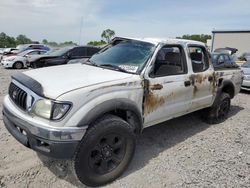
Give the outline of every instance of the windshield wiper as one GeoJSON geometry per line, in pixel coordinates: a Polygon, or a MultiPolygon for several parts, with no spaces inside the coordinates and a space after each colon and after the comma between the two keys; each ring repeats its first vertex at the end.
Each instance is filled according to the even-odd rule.
{"type": "Polygon", "coordinates": [[[101,64],[98,66],[103,66],[110,67],[116,70],[118,70],[122,72],[128,73],[132,73],[128,71],[127,71],[124,69],[116,65],[110,64],[101,64]]]}

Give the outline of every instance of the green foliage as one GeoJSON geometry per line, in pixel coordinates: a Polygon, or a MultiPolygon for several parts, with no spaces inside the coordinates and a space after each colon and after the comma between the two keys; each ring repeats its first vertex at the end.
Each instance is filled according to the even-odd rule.
{"type": "Polygon", "coordinates": [[[99,40],[101,41],[91,41],[87,43],[87,45],[94,46],[100,46],[108,44],[103,40],[99,40]]]}
{"type": "Polygon", "coordinates": [[[200,34],[196,34],[192,35],[184,35],[181,37],[177,37],[175,38],[181,39],[185,39],[199,41],[205,43],[207,42],[207,39],[211,39],[211,35],[202,34],[198,35],[200,34]]]}
{"type": "Polygon", "coordinates": [[[87,45],[96,46],[102,46],[108,44],[106,43],[110,43],[111,39],[115,36],[115,31],[110,29],[107,29],[103,31],[101,35],[102,40],[98,41],[91,41],[87,43],[87,45]]]}
{"type": "Polygon", "coordinates": [[[11,47],[15,47],[16,45],[16,39],[13,37],[11,37],[2,32],[0,34],[0,48],[11,47]]]}
{"type": "Polygon", "coordinates": [[[46,40],[48,39],[43,39],[42,42],[43,44],[53,47],[58,47],[69,46],[73,46],[78,45],[72,41],[68,41],[61,43],[59,43],[46,40]]]}
{"type": "Polygon", "coordinates": [[[16,45],[24,44],[28,44],[32,43],[32,40],[28,38],[24,35],[18,35],[16,38],[16,45]]]}
{"type": "Polygon", "coordinates": [[[103,31],[101,35],[101,36],[105,41],[106,39],[107,44],[108,43],[112,40],[110,39],[115,36],[115,31],[110,29],[107,29],[103,31]]]}

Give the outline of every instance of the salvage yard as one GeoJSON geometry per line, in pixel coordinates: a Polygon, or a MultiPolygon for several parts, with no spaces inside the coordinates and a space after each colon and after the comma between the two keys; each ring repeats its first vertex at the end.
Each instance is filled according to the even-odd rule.
{"type": "MultiPolygon", "coordinates": [[[[216,125],[209,125],[201,121],[198,113],[191,114],[145,129],[142,135],[138,136],[136,153],[130,166],[120,178],[106,187],[250,187],[250,92],[241,92],[232,100],[232,104],[228,119],[224,122],[216,125]]],[[[68,168],[69,161],[51,160],[23,146],[19,143],[7,132],[2,121],[2,114],[0,114],[0,187],[61,187],[84,187],[73,176],[68,168]]],[[[7,93],[11,75],[18,71],[16,70],[0,68],[0,109],[2,112],[2,102],[4,97],[7,93]]]]}

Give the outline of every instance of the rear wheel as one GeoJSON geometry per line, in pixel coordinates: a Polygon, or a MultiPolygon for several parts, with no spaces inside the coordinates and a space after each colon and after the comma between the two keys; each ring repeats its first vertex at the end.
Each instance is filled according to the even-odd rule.
{"type": "Polygon", "coordinates": [[[229,94],[223,92],[221,95],[219,100],[211,107],[206,110],[206,113],[204,113],[204,117],[207,123],[211,124],[215,124],[220,123],[226,120],[227,117],[230,109],[230,103],[231,103],[229,94]]]}
{"type": "Polygon", "coordinates": [[[15,62],[13,66],[15,69],[22,69],[23,67],[23,63],[21,62],[15,62]]]}
{"type": "Polygon", "coordinates": [[[128,166],[133,156],[135,149],[135,135],[131,126],[127,122],[120,118],[116,116],[110,115],[106,115],[95,123],[92,127],[90,127],[80,144],[74,158],[74,166],[75,172],[79,180],[83,183],[89,186],[100,186],[108,183],[114,180],[120,176],[125,170],[128,166]]]}

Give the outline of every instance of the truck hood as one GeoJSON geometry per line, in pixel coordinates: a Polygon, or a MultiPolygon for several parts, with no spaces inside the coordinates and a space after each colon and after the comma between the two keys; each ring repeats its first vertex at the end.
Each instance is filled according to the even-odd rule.
{"type": "Polygon", "coordinates": [[[70,91],[86,87],[104,83],[111,82],[116,80],[120,80],[132,77],[132,74],[125,73],[117,71],[102,68],[84,64],[68,64],[70,65],[65,65],[43,68],[37,69],[25,72],[23,73],[40,83],[43,89],[43,95],[49,98],[55,99],[59,96],[70,91]]]}

